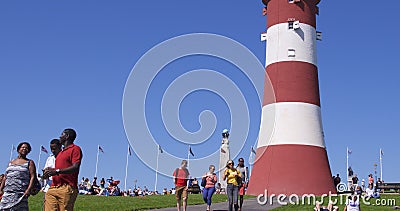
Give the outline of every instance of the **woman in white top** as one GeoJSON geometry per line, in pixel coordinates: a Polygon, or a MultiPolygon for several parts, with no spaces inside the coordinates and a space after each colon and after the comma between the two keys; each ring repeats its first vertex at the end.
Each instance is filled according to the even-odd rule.
{"type": "MultiPolygon", "coordinates": [[[[43,169],[50,168],[54,168],[55,166],[55,161],[56,157],[61,150],[62,150],[62,146],[60,141],[58,140],[60,139],[52,139],[50,143],[50,147],[52,154],[47,159],[45,165],[43,169]]],[[[48,192],[46,191],[50,188],[52,181],[52,177],[48,177],[50,178],[45,179],[45,184],[43,188],[43,192],[48,192]]]]}
{"type": "Polygon", "coordinates": [[[375,192],[372,184],[370,184],[366,190],[366,192],[365,190],[366,194],[365,197],[368,198],[380,198],[379,192],[375,192]]]}
{"type": "Polygon", "coordinates": [[[354,197],[349,196],[348,201],[347,199],[346,205],[344,209],[344,211],[361,211],[359,199],[357,195],[352,196],[354,197]]]}

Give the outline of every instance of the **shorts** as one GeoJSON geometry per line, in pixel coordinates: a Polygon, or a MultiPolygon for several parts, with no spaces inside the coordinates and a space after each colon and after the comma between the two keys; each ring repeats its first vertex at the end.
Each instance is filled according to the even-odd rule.
{"type": "Polygon", "coordinates": [[[183,197],[184,198],[186,198],[188,193],[187,192],[186,186],[177,186],[175,187],[176,193],[175,192],[176,196],[176,199],[179,200],[183,197]]]}
{"type": "Polygon", "coordinates": [[[45,210],[60,210],[58,209],[64,210],[71,211],[74,209],[74,205],[78,194],[78,190],[75,188],[70,186],[70,185],[65,184],[60,186],[54,187],[53,186],[49,188],[45,195],[45,200],[44,207],[45,205],[45,210]]]}

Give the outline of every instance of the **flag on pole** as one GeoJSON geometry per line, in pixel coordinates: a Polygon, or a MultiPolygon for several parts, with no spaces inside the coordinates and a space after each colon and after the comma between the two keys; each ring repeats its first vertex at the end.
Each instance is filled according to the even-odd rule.
{"type": "Polygon", "coordinates": [[[163,153],[163,150],[159,144],[158,146],[160,153],[163,153]]]}
{"type": "Polygon", "coordinates": [[[47,153],[48,155],[48,150],[43,146],[41,144],[41,151],[47,153]]]}
{"type": "Polygon", "coordinates": [[[194,153],[192,151],[191,146],[189,146],[189,152],[193,157],[194,155],[194,153]]]}
{"type": "Polygon", "coordinates": [[[131,150],[129,144],[128,145],[128,153],[130,157],[132,155],[131,150]]]}
{"type": "Polygon", "coordinates": [[[98,145],[98,150],[103,153],[104,153],[104,151],[100,145],[98,145]]]}
{"type": "Polygon", "coordinates": [[[12,159],[13,151],[16,151],[16,149],[14,145],[12,143],[12,148],[10,152],[10,162],[12,159]]]}
{"type": "Polygon", "coordinates": [[[349,148],[347,152],[349,155],[352,154],[352,150],[350,149],[349,148]]]}
{"type": "Polygon", "coordinates": [[[252,147],[254,146],[251,146],[251,152],[255,154],[256,154],[256,150],[252,147]]]}
{"type": "Polygon", "coordinates": [[[383,156],[384,154],[383,150],[381,148],[380,150],[380,155],[383,156]]]}

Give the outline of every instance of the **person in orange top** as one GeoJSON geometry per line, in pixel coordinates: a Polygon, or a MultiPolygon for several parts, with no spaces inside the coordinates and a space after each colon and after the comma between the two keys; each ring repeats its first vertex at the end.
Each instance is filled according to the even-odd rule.
{"type": "Polygon", "coordinates": [[[372,174],[369,174],[369,178],[368,179],[369,183],[367,184],[371,185],[372,183],[372,187],[374,185],[374,181],[373,176],[372,174]]]}

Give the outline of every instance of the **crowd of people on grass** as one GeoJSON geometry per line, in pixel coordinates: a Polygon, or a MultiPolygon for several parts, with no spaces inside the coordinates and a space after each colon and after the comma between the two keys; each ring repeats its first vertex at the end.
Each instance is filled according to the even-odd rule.
{"type": "Polygon", "coordinates": [[[118,184],[121,182],[118,180],[114,180],[112,176],[108,179],[101,178],[99,185],[97,182],[97,177],[93,178],[92,182],[87,178],[83,177],[78,186],[79,194],[89,195],[106,196],[131,196],[133,197],[137,196],[158,195],[164,195],[171,194],[174,190],[167,191],[165,187],[162,194],[157,191],[149,191],[145,185],[143,189],[140,186],[133,189],[129,188],[128,190],[121,190],[118,184]]]}
{"type": "Polygon", "coordinates": [[[376,183],[375,181],[372,174],[368,174],[367,184],[364,179],[362,179],[360,184],[357,174],[353,174],[353,172],[350,166],[349,171],[349,173],[348,178],[346,182],[348,183],[348,190],[340,190],[339,184],[343,183],[342,182],[339,174],[336,174],[338,175],[332,177],[334,182],[335,187],[336,187],[338,192],[346,191],[350,192],[359,196],[373,198],[379,198],[381,192],[382,194],[383,190],[379,189],[379,185],[383,184],[385,182],[380,179],[382,178],[377,178],[377,179],[376,183]]]}
{"type": "MultiPolygon", "coordinates": [[[[349,172],[347,180],[348,186],[348,190],[342,190],[339,186],[342,182],[339,174],[332,177],[335,186],[338,192],[346,193],[348,194],[345,205],[344,211],[361,211],[360,201],[363,197],[365,199],[376,198],[380,198],[380,194],[383,191],[378,188],[383,182],[379,177],[375,183],[372,173],[368,175],[368,181],[366,185],[364,178],[362,179],[360,184],[357,174],[354,174],[353,170],[349,166],[348,172],[349,172]]],[[[317,203],[314,209],[316,211],[337,211],[339,206],[335,206],[332,202],[329,202],[328,206],[323,206],[317,203]]]]}
{"type": "MultiPolygon", "coordinates": [[[[81,195],[86,195],[109,196],[128,196],[135,197],[155,195],[174,195],[176,192],[175,187],[173,187],[168,190],[167,188],[163,188],[162,192],[156,191],[151,191],[145,186],[142,188],[139,186],[132,189],[123,190],[117,185],[121,182],[118,180],[114,180],[112,176],[108,179],[102,178],[98,184],[97,179],[95,176],[91,182],[88,178],[83,177],[78,185],[78,193],[81,195]]],[[[208,195],[212,192],[214,194],[225,194],[225,190],[222,188],[220,183],[213,184],[210,180],[202,189],[197,179],[198,178],[188,178],[188,194],[201,194],[206,190],[208,195]],[[213,189],[210,189],[212,185],[213,189]]],[[[41,191],[46,192],[46,180],[42,180],[39,176],[38,178],[40,183],[41,183],[42,187],[41,191]]],[[[210,170],[215,171],[215,165],[210,166],[210,170]]],[[[217,181],[216,174],[214,181],[217,181]]]]}

